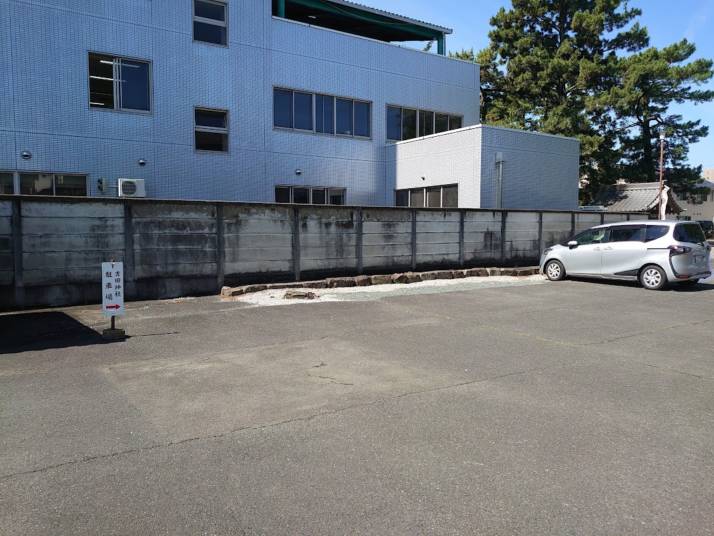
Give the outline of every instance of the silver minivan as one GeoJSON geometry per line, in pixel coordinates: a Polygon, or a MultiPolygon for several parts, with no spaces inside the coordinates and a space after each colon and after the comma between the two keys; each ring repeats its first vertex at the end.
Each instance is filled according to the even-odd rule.
{"type": "Polygon", "coordinates": [[[644,288],[657,291],[670,283],[686,283],[691,284],[712,275],[709,260],[711,249],[699,224],[695,222],[657,221],[622,222],[597,226],[580,233],[564,245],[556,245],[549,247],[543,252],[540,263],[541,272],[551,281],[557,281],[569,276],[639,281],[644,288]]]}

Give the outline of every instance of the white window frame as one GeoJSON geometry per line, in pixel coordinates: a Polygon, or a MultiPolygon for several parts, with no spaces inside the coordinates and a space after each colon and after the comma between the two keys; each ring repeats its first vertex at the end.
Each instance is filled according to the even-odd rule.
{"type": "Polygon", "coordinates": [[[199,0],[207,3],[222,6],[224,9],[225,20],[221,21],[214,19],[206,18],[195,15],[195,6],[197,0],[192,0],[192,37],[194,42],[221,47],[229,47],[229,32],[228,23],[229,17],[228,8],[228,4],[229,3],[215,0],[199,0]],[[226,40],[225,44],[196,39],[193,24],[194,22],[198,22],[225,28],[225,32],[226,40]]]}
{"type": "Polygon", "coordinates": [[[221,109],[202,106],[194,106],[194,111],[193,115],[194,123],[194,151],[202,153],[211,153],[224,154],[230,152],[229,117],[229,111],[225,109],[221,109]],[[199,149],[196,145],[196,132],[212,133],[219,134],[225,134],[226,138],[226,149],[223,151],[218,151],[203,149],[199,149]],[[210,127],[196,124],[196,112],[198,111],[217,112],[225,114],[225,128],[219,127],[210,127]]]}
{"type": "Polygon", "coordinates": [[[94,51],[89,50],[87,56],[87,71],[88,105],[93,110],[113,111],[148,115],[152,114],[153,108],[153,66],[150,60],[129,57],[94,51]],[[148,110],[129,108],[123,107],[121,103],[121,61],[123,60],[147,64],[148,68],[148,84],[149,108],[148,110]],[[113,77],[113,108],[92,105],[91,96],[91,79],[100,77],[92,76],[89,72],[89,63],[91,55],[104,56],[112,59],[113,77]]]}

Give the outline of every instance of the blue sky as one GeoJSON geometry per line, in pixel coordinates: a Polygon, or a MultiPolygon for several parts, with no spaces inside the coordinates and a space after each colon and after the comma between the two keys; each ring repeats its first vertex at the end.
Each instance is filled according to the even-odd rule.
{"type": "MultiPolygon", "coordinates": [[[[488,42],[489,19],[502,6],[509,6],[511,1],[489,0],[357,0],[365,4],[445,26],[453,29],[454,33],[447,37],[447,49],[454,50],[472,47],[477,50],[486,46],[488,42]]],[[[686,37],[697,45],[696,57],[714,58],[714,0],[631,0],[629,5],[641,8],[643,12],[640,23],[648,28],[651,45],[662,47],[686,37]]],[[[688,119],[699,119],[710,128],[710,135],[699,143],[691,147],[690,162],[694,165],[702,164],[706,168],[714,168],[714,102],[702,105],[681,105],[672,109],[688,119]]],[[[714,82],[709,82],[709,87],[714,90],[714,82]]]]}

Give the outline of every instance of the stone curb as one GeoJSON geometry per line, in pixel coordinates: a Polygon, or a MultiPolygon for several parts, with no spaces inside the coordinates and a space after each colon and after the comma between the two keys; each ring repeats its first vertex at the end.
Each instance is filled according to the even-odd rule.
{"type": "Polygon", "coordinates": [[[370,276],[362,275],[354,277],[338,277],[315,281],[247,285],[236,287],[223,287],[220,294],[222,298],[230,298],[266,290],[291,289],[317,289],[355,287],[388,284],[406,284],[441,279],[457,279],[469,277],[508,276],[522,277],[539,274],[539,267],[524,267],[522,268],[477,268],[420,272],[405,272],[388,275],[374,275],[370,276]]]}

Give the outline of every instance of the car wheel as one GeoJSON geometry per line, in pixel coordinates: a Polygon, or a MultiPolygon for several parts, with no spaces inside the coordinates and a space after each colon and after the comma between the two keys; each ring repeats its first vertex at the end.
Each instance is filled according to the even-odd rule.
{"type": "Polygon", "coordinates": [[[547,278],[551,281],[559,281],[565,278],[565,271],[564,267],[560,261],[552,260],[546,263],[544,271],[547,278]]]}
{"type": "Polygon", "coordinates": [[[641,271],[639,277],[640,284],[647,290],[660,290],[664,288],[667,282],[666,274],[663,269],[655,265],[647,265],[641,271]]]}

